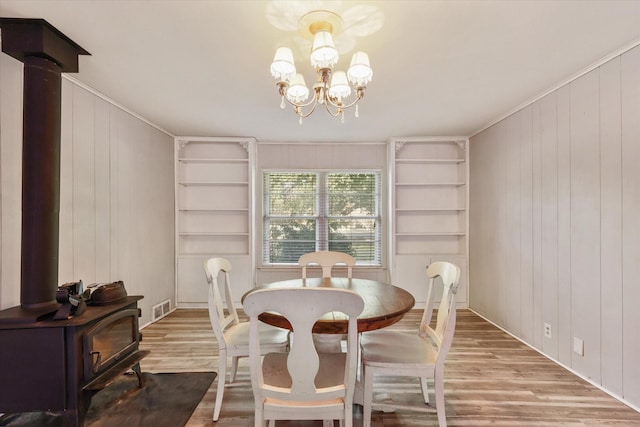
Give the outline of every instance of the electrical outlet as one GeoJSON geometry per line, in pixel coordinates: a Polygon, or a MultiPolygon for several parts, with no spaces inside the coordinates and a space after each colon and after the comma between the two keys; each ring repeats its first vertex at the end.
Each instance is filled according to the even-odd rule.
{"type": "Polygon", "coordinates": [[[553,338],[552,337],[552,329],[551,324],[547,323],[545,323],[544,326],[544,336],[549,339],[553,338]]]}

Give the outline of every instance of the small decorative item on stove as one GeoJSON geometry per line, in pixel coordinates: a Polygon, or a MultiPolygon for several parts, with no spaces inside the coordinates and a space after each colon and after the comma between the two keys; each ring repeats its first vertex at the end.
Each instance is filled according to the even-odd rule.
{"type": "Polygon", "coordinates": [[[127,298],[127,293],[123,281],[115,281],[110,283],[94,283],[87,286],[87,290],[84,292],[84,296],[88,304],[97,306],[117,303],[123,301],[127,298]]]}
{"type": "Polygon", "coordinates": [[[77,282],[71,282],[61,285],[56,292],[56,301],[61,304],[62,304],[54,315],[54,320],[62,320],[81,315],[86,310],[86,305],[83,294],[83,282],[81,280],[77,282]]]}

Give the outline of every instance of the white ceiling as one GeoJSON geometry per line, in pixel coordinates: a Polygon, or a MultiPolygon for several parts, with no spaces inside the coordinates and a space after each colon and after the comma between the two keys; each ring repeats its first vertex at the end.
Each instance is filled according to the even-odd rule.
{"type": "MultiPolygon", "coordinates": [[[[610,55],[640,41],[640,1],[593,0],[445,1],[319,1],[107,0],[0,0],[0,17],[43,18],[92,54],[80,57],[80,72],[70,76],[176,136],[250,136],[262,141],[384,141],[390,137],[451,135],[469,136],[610,55]],[[279,109],[280,99],[269,68],[275,49],[282,44],[297,46],[296,23],[298,15],[313,9],[328,9],[344,15],[345,31],[335,41],[343,45],[355,40],[356,49],[368,52],[375,73],[360,107],[360,117],[356,119],[352,110],[347,111],[344,124],[320,109],[300,125],[293,111],[279,109]],[[378,30],[366,36],[357,35],[377,26],[378,30]]],[[[307,56],[294,49],[297,67],[305,69],[307,84],[314,80],[307,56]]],[[[337,68],[346,68],[351,54],[346,52],[337,68]]]]}

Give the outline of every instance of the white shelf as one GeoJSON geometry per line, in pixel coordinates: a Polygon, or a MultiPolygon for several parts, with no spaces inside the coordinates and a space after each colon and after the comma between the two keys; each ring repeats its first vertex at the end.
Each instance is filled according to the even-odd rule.
{"type": "Polygon", "coordinates": [[[194,208],[196,209],[188,208],[179,208],[179,212],[186,212],[186,213],[190,212],[213,213],[236,212],[247,212],[250,210],[247,208],[219,208],[214,210],[210,209],[202,208],[194,208]]]}
{"type": "Polygon", "coordinates": [[[176,241],[177,256],[205,255],[210,256],[243,255],[250,256],[250,233],[251,211],[249,207],[251,203],[251,154],[255,140],[236,138],[180,138],[176,153],[177,199],[176,222],[177,226],[176,241]]]}
{"type": "Polygon", "coordinates": [[[179,181],[178,184],[184,186],[247,186],[249,182],[244,181],[237,182],[233,182],[211,181],[179,181]]]}
{"type": "Polygon", "coordinates": [[[392,245],[394,263],[391,273],[391,279],[411,292],[419,303],[424,303],[427,295],[423,285],[425,278],[425,267],[434,261],[450,261],[458,265],[462,271],[457,298],[462,303],[467,302],[466,289],[467,284],[466,274],[468,243],[467,229],[468,181],[467,142],[464,138],[430,138],[391,139],[389,148],[392,185],[393,190],[390,203],[392,225],[389,232],[392,245]]]}
{"type": "Polygon", "coordinates": [[[441,232],[436,231],[432,232],[415,232],[407,233],[403,232],[399,233],[396,233],[396,236],[400,237],[404,237],[427,236],[464,236],[467,234],[464,232],[441,232]]]}
{"type": "Polygon", "coordinates": [[[463,182],[402,182],[398,183],[397,181],[396,187],[456,187],[463,186],[466,184],[463,182]]]}
{"type": "Polygon", "coordinates": [[[443,208],[395,208],[395,212],[400,214],[405,213],[416,213],[439,212],[449,212],[453,211],[458,212],[463,212],[467,209],[459,207],[453,207],[451,208],[445,207],[443,208]]]}
{"type": "MultiPolygon", "coordinates": [[[[217,254],[210,252],[190,252],[188,253],[181,253],[177,256],[181,259],[196,259],[209,258],[217,254]]],[[[246,255],[242,252],[229,251],[225,253],[225,256],[229,255],[234,256],[239,256],[246,255]]]]}
{"type": "Polygon", "coordinates": [[[199,164],[206,163],[248,163],[249,160],[245,158],[244,159],[238,158],[183,158],[179,158],[178,161],[182,163],[201,163],[199,164]]]}
{"type": "Polygon", "coordinates": [[[247,232],[179,232],[178,235],[181,236],[194,236],[205,237],[226,236],[247,236],[250,234],[247,232]]]}
{"type": "Polygon", "coordinates": [[[420,159],[416,158],[406,159],[399,158],[395,160],[397,164],[401,163],[424,164],[458,164],[466,162],[464,158],[448,159],[429,158],[425,159],[420,159]]]}

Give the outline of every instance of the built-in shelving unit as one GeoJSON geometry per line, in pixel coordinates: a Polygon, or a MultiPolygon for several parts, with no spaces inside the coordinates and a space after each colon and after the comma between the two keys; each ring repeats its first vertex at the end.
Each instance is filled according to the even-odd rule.
{"type": "Polygon", "coordinates": [[[463,305],[467,304],[466,282],[468,237],[467,232],[468,221],[467,216],[468,184],[467,139],[454,137],[432,138],[433,137],[394,139],[389,141],[390,197],[391,223],[389,229],[393,263],[391,267],[392,282],[411,290],[418,304],[426,300],[426,266],[433,261],[444,260],[456,263],[462,269],[460,289],[456,300],[463,305]]]}
{"type": "Polygon", "coordinates": [[[234,269],[234,287],[239,287],[238,298],[243,288],[250,289],[253,282],[253,244],[251,228],[253,190],[252,185],[255,140],[250,138],[176,138],[176,203],[177,301],[183,307],[198,306],[206,302],[207,294],[203,265],[205,260],[212,257],[224,257],[230,260],[234,269]]]}

